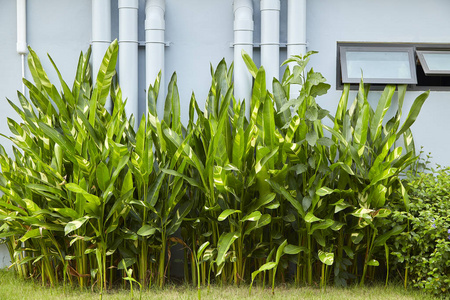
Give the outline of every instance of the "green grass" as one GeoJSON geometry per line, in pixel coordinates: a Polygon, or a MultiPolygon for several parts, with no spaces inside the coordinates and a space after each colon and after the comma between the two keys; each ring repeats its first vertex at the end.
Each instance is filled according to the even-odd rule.
{"type": "MultiPolygon", "coordinates": [[[[254,287],[251,296],[249,296],[247,287],[238,287],[229,286],[223,287],[213,286],[208,294],[206,287],[202,289],[202,299],[271,299],[275,300],[280,299],[322,299],[326,300],[349,299],[393,299],[397,300],[416,299],[426,300],[435,298],[421,291],[413,290],[404,290],[400,285],[392,285],[385,288],[382,286],[339,288],[328,287],[325,292],[317,288],[296,288],[284,285],[278,286],[275,290],[275,295],[272,295],[270,289],[262,289],[259,287],[254,287]]],[[[21,280],[11,271],[0,270],[0,299],[7,300],[25,299],[27,300],[80,299],[84,300],[99,299],[99,294],[90,290],[82,291],[76,288],[66,287],[66,292],[62,286],[55,288],[42,287],[39,282],[28,280],[21,280]]],[[[162,299],[166,300],[175,299],[197,299],[197,290],[193,287],[169,285],[162,290],[154,289],[142,293],[142,299],[162,299]]],[[[131,299],[129,290],[116,290],[107,292],[103,295],[103,299],[108,300],[131,299]]],[[[134,294],[134,299],[139,299],[139,292],[136,288],[134,294]]]]}

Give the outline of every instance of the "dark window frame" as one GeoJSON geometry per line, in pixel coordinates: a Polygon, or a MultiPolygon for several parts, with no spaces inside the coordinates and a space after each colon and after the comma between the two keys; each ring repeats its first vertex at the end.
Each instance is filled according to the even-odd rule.
{"type": "MultiPolygon", "coordinates": [[[[401,47],[413,49],[414,53],[415,71],[419,66],[422,70],[423,68],[420,63],[417,53],[419,51],[450,51],[450,43],[396,43],[374,42],[346,42],[338,41],[336,50],[337,54],[336,59],[336,90],[342,90],[344,86],[342,82],[341,63],[341,47],[357,47],[368,48],[375,47],[388,49],[401,47]]],[[[420,84],[420,80],[418,78],[418,84],[408,84],[408,91],[424,91],[428,90],[439,91],[450,91],[450,85],[424,85],[420,84]]],[[[386,84],[371,83],[371,90],[383,90],[386,84]]],[[[357,90],[359,85],[359,81],[358,83],[350,83],[350,90],[357,90]]],[[[441,76],[449,74],[448,72],[443,74],[438,74],[441,76]]],[[[429,77],[438,75],[429,75],[429,77]]]]}

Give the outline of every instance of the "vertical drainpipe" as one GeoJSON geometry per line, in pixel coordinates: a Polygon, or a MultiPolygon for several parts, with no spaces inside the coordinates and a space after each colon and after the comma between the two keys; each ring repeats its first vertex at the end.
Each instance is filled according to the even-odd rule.
{"type": "Polygon", "coordinates": [[[118,0],[119,18],[119,83],[122,91],[123,99],[127,99],[125,110],[128,117],[134,114],[135,120],[135,128],[141,119],[138,113],[138,18],[139,0],[118,0]]]}
{"type": "MultiPolygon", "coordinates": [[[[306,55],[306,0],[288,0],[288,27],[287,54],[288,58],[294,55],[306,55]]],[[[299,85],[291,85],[290,98],[297,98],[300,93],[299,91],[300,87],[299,85]]],[[[292,72],[294,66],[297,64],[293,63],[290,63],[289,66],[292,72]]]]}
{"type": "Polygon", "coordinates": [[[253,57],[253,32],[254,28],[253,15],[253,4],[252,0],[234,0],[233,6],[234,12],[234,95],[236,99],[246,100],[246,115],[250,117],[250,106],[252,90],[252,77],[247,68],[241,54],[243,49],[250,57],[253,57]]]}
{"type": "MultiPolygon", "coordinates": [[[[17,12],[16,11],[17,17],[17,40],[16,49],[18,54],[21,55],[21,72],[22,78],[25,78],[25,57],[28,51],[27,46],[27,34],[26,27],[27,23],[26,12],[26,0],[17,0],[16,4],[17,12]]],[[[25,95],[25,85],[22,80],[22,94],[25,95]]],[[[25,251],[22,252],[22,257],[25,257],[26,255],[25,251]]],[[[25,244],[26,243],[22,242],[22,247],[25,248],[25,244]]]]}
{"type": "Polygon", "coordinates": [[[261,16],[261,65],[266,69],[266,86],[269,91],[272,91],[272,85],[273,77],[278,78],[280,70],[279,55],[279,49],[280,11],[280,0],[261,0],[260,4],[261,16]]]}
{"type": "MultiPolygon", "coordinates": [[[[27,46],[26,15],[26,0],[17,0],[16,5],[17,3],[17,42],[16,49],[18,54],[21,55],[22,73],[22,78],[25,78],[25,57],[28,51],[27,46]]],[[[25,86],[22,81],[22,94],[25,94],[25,86]]]]}
{"type": "MultiPolygon", "coordinates": [[[[96,77],[105,53],[108,47],[111,42],[111,0],[92,0],[92,78],[94,83],[96,78],[96,77]]],[[[105,107],[108,111],[112,112],[112,104],[110,99],[108,98],[106,102],[105,107]]]]}
{"type": "Polygon", "coordinates": [[[160,114],[164,108],[165,88],[164,73],[165,47],[165,0],[146,0],[146,5],[145,9],[146,17],[145,23],[146,49],[146,91],[151,83],[153,85],[159,72],[161,72],[160,87],[157,104],[157,109],[160,114]]]}

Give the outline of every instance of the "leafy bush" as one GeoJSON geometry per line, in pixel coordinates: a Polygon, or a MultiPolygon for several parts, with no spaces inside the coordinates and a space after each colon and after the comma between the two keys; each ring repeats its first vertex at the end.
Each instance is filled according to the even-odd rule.
{"type": "Polygon", "coordinates": [[[267,281],[286,280],[289,275],[289,266],[294,266],[294,279],[297,284],[319,282],[323,287],[332,280],[339,286],[358,279],[363,285],[368,273],[374,274],[380,258],[377,254],[391,237],[403,231],[405,224],[388,225],[389,204],[398,194],[407,202],[406,189],[398,175],[416,161],[410,129],[429,93],[424,93],[415,100],[405,122],[400,123],[406,86],[398,86],[398,107],[393,118],[385,120],[386,111],[391,105],[396,86],[386,86],[374,111],[367,102],[368,88],[362,83],[354,103],[348,109],[349,86],[345,88],[334,117],[315,101],[330,88],[320,73],[306,67],[312,52],[286,60],[297,64],[291,71],[288,67],[281,81],[273,80],[273,93],[266,90],[264,67],[257,68],[248,55],[243,55],[254,81],[250,112],[245,112],[245,103],[233,98],[232,69],[222,60],[211,73],[212,81],[204,110],[199,109],[194,93],[190,100],[189,121],[185,128],[180,121],[180,102],[175,73],[170,80],[163,116],[158,116],[155,103],[160,89],[158,77],[148,90],[148,111],[134,129],[134,115],[127,119],[120,89],[114,78],[118,47],[114,41],[107,52],[96,80],[91,84],[88,53],[80,56],[76,78],[71,90],[61,77],[61,92],[50,82],[35,53],[30,48],[29,65],[35,83],[24,80],[30,92],[30,100],[18,92],[21,108],[10,102],[22,119],[22,124],[8,119],[12,135],[14,159],[2,148],[0,152],[0,188],[4,193],[0,201],[0,237],[6,237],[14,267],[24,277],[32,276],[54,285],[60,280],[82,286],[97,284],[102,290],[123,279],[145,286],[163,286],[169,275],[173,245],[182,244],[184,251],[184,278],[199,287],[214,278],[221,282],[258,282],[264,285],[267,281]],[[291,100],[290,89],[300,84],[300,97],[291,100]],[[115,106],[110,113],[103,107],[109,94],[115,106]],[[406,141],[405,149],[395,144],[402,136],[406,141]],[[321,121],[329,116],[334,126],[328,127],[321,121]]]}
{"type": "Polygon", "coordinates": [[[410,202],[408,211],[398,211],[393,214],[393,220],[398,223],[407,224],[408,229],[390,243],[397,262],[403,264],[398,267],[406,267],[406,276],[405,281],[411,281],[415,287],[427,290],[435,294],[449,295],[450,289],[450,167],[439,167],[413,176],[411,172],[409,179],[409,198],[410,202]]]}

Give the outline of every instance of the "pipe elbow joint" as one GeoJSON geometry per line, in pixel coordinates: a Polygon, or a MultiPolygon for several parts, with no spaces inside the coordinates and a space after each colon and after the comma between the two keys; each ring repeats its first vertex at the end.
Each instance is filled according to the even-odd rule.
{"type": "Polygon", "coordinates": [[[234,31],[254,31],[253,12],[253,5],[252,0],[236,0],[233,2],[234,16],[234,31]]]}
{"type": "Polygon", "coordinates": [[[260,5],[260,9],[261,11],[266,10],[275,10],[280,11],[280,0],[261,0],[260,5]]]}
{"type": "Polygon", "coordinates": [[[119,0],[118,3],[118,7],[119,9],[124,8],[138,9],[139,7],[139,1],[137,0],[119,0]]]}
{"type": "Polygon", "coordinates": [[[233,5],[234,12],[236,15],[236,11],[242,8],[250,9],[253,13],[253,4],[252,0],[234,0],[233,5]]]}
{"type": "Polygon", "coordinates": [[[165,30],[165,16],[164,18],[165,10],[165,1],[163,0],[147,0],[146,4],[145,13],[146,11],[145,29],[148,30],[165,30]]]}

